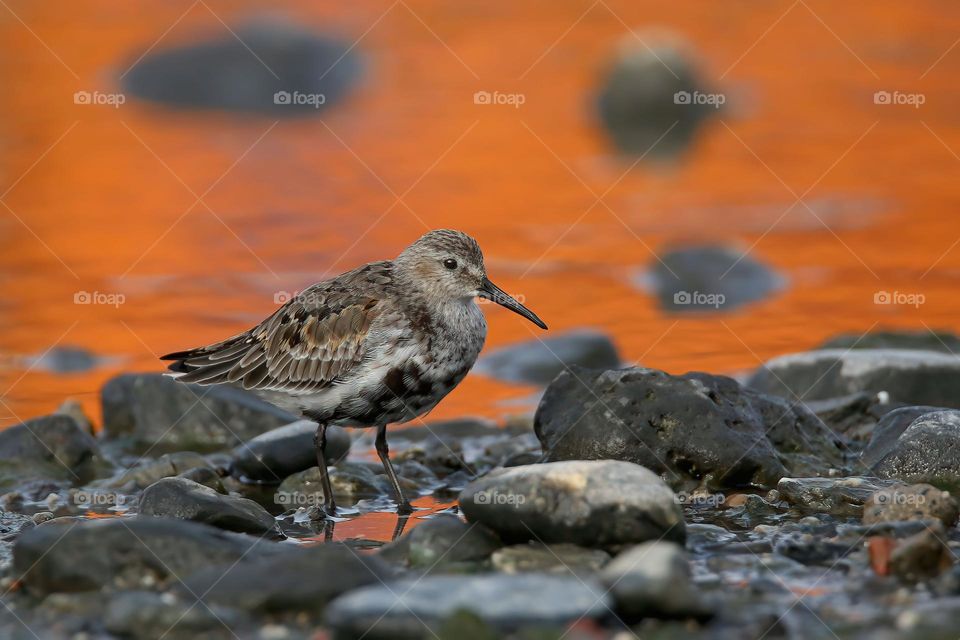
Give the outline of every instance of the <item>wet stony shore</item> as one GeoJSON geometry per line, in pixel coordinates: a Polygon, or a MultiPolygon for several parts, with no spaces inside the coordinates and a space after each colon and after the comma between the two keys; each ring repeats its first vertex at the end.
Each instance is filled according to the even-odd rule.
{"type": "Polygon", "coordinates": [[[523,344],[491,355],[477,373],[545,386],[535,415],[497,424],[468,419],[410,425],[390,431],[395,466],[418,511],[408,518],[391,515],[396,506],[367,431],[330,429],[328,451],[339,514],[325,519],[312,445],[313,427],[234,389],[181,386],[157,374],[126,374],[110,380],[101,391],[103,423],[95,428],[74,403],[0,432],[0,577],[0,636],[12,638],[402,638],[955,638],[960,611],[958,492],[960,488],[960,358],[908,334],[872,336],[866,349],[839,339],[821,350],[775,358],[743,380],[705,373],[676,375],[638,367],[620,368],[614,347],[600,334],[580,332],[554,338],[548,350],[523,344]],[[393,541],[342,532],[374,518],[394,530],[393,541]]]}

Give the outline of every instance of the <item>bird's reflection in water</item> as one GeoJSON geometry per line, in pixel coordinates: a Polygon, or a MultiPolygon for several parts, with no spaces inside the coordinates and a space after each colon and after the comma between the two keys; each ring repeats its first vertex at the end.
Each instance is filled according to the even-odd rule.
{"type": "MultiPolygon", "coordinates": [[[[322,534],[324,542],[333,542],[335,528],[337,524],[337,520],[327,518],[323,520],[316,522],[318,536],[322,534]]],[[[390,538],[391,542],[397,540],[403,533],[410,518],[410,514],[397,513],[397,520],[390,538]]]]}

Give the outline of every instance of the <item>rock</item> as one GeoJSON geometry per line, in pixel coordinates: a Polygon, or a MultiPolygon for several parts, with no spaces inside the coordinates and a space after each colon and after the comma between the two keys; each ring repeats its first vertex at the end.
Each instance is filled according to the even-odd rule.
{"type": "Polygon", "coordinates": [[[616,604],[616,610],[627,621],[650,617],[684,617],[707,618],[711,614],[693,584],[687,554],[682,546],[666,541],[651,541],[632,547],[617,555],[600,573],[601,581],[610,591],[616,604]]]}
{"type": "Polygon", "coordinates": [[[72,398],[68,398],[62,402],[54,414],[70,416],[84,432],[95,436],[95,430],[92,421],[86,413],[81,403],[77,400],[72,398]]]}
{"type": "Polygon", "coordinates": [[[703,120],[718,112],[719,95],[707,92],[686,45],[676,38],[647,33],[641,46],[636,37],[624,37],[615,57],[603,73],[597,102],[599,119],[619,152],[663,160],[673,158],[690,145],[703,120]],[[693,99],[694,95],[712,96],[710,105],[693,99]]]}
{"type": "Polygon", "coordinates": [[[80,347],[65,345],[57,345],[41,354],[25,358],[25,360],[31,369],[46,371],[58,374],[67,374],[84,372],[97,367],[103,360],[88,350],[80,347]]]}
{"type": "Polygon", "coordinates": [[[165,454],[154,460],[148,459],[144,460],[137,466],[128,469],[116,477],[96,482],[95,486],[106,488],[121,489],[131,491],[139,489],[143,489],[164,478],[176,476],[186,471],[197,468],[203,468],[214,469],[204,457],[196,453],[185,451],[165,454]]]}
{"type": "Polygon", "coordinates": [[[78,485],[90,481],[104,466],[96,441],[69,416],[55,414],[32,419],[0,431],[0,491],[31,484],[49,482],[61,485],[78,485]]]}
{"type": "MultiPolygon", "coordinates": [[[[391,485],[385,475],[374,471],[374,465],[355,462],[342,462],[328,469],[335,499],[340,507],[353,504],[362,499],[370,499],[392,492],[391,485]]],[[[296,473],[286,478],[277,489],[275,496],[275,503],[286,508],[304,506],[324,503],[319,469],[315,466],[305,471],[296,473]]]]}
{"type": "Polygon", "coordinates": [[[868,477],[853,476],[844,478],[782,478],[776,487],[780,497],[803,511],[811,512],[828,513],[838,516],[860,516],[868,499],[877,492],[899,484],[894,481],[868,477]]]}
{"type": "Polygon", "coordinates": [[[102,388],[101,397],[103,408],[103,437],[127,451],[159,453],[177,451],[208,452],[239,445],[263,433],[294,421],[294,417],[240,389],[227,386],[208,386],[186,385],[160,374],[123,374],[108,381],[102,388]]]}
{"type": "Polygon", "coordinates": [[[168,593],[162,594],[146,591],[126,591],[115,594],[109,602],[103,617],[103,623],[106,630],[121,637],[139,640],[190,638],[200,635],[205,638],[227,638],[236,637],[233,631],[245,617],[239,612],[225,607],[197,605],[194,598],[179,599],[168,593]]]}
{"type": "Polygon", "coordinates": [[[144,490],[139,503],[139,512],[141,516],[167,517],[200,522],[228,530],[259,535],[272,534],[274,538],[280,536],[276,520],[260,505],[249,499],[220,494],[215,490],[187,479],[178,477],[162,479],[144,490]]]}
{"type": "Polygon", "coordinates": [[[11,563],[13,543],[22,532],[32,529],[37,523],[29,516],[10,512],[0,511],[0,573],[5,574],[11,563]]]}
{"type": "Polygon", "coordinates": [[[179,474],[175,477],[183,478],[210,488],[218,493],[227,494],[228,492],[223,484],[221,476],[218,470],[206,466],[202,467],[195,467],[179,474]]]}
{"type": "MultiPolygon", "coordinates": [[[[236,447],[232,453],[231,474],[243,481],[269,483],[280,483],[286,476],[317,466],[317,460],[314,440],[317,424],[308,420],[300,420],[260,435],[236,447]]],[[[335,464],[347,456],[351,441],[347,430],[334,426],[327,428],[327,441],[325,456],[328,464],[335,464]]]]}
{"type": "Polygon", "coordinates": [[[914,421],[900,436],[890,451],[872,467],[877,475],[884,478],[893,478],[913,483],[927,483],[948,491],[960,492],[960,411],[942,411],[923,415],[914,421]]]}
{"type": "Polygon", "coordinates": [[[546,385],[569,366],[575,365],[590,369],[615,369],[621,365],[620,358],[612,341],[602,332],[591,330],[578,330],[542,339],[535,339],[493,350],[481,357],[474,368],[474,372],[505,381],[546,385]]]}
{"type": "Polygon", "coordinates": [[[381,548],[378,554],[383,559],[413,567],[433,568],[455,567],[483,562],[489,559],[494,552],[502,546],[496,535],[484,526],[476,523],[468,524],[456,516],[448,514],[442,514],[420,524],[398,540],[381,548]]]}
{"type": "Polygon", "coordinates": [[[380,585],[394,578],[397,573],[377,557],[358,553],[343,545],[330,543],[307,548],[285,548],[282,554],[256,558],[245,558],[240,562],[205,569],[188,577],[174,588],[186,598],[193,594],[201,594],[200,599],[210,605],[229,606],[262,613],[276,613],[286,611],[302,611],[312,613],[322,613],[328,602],[338,596],[372,584],[380,585]]]}
{"type": "Polygon", "coordinates": [[[532,572],[560,574],[589,575],[601,569],[610,559],[610,555],[604,551],[596,549],[588,549],[575,545],[566,543],[547,545],[536,543],[508,546],[495,552],[491,558],[493,567],[499,571],[510,574],[532,572]]]}
{"type": "MultiPolygon", "coordinates": [[[[773,551],[778,554],[796,561],[805,565],[816,565],[832,567],[842,558],[848,555],[856,549],[850,545],[825,539],[821,533],[809,533],[801,531],[791,531],[787,533],[775,536],[773,551]]],[[[858,541],[857,546],[861,546],[858,541]]]]}
{"type": "Polygon", "coordinates": [[[381,638],[423,638],[440,627],[441,622],[457,612],[469,612],[503,633],[521,628],[551,626],[562,627],[582,619],[597,619],[609,612],[610,599],[598,585],[575,577],[532,574],[506,575],[505,574],[458,576],[433,575],[383,584],[376,584],[349,592],[332,602],[326,611],[326,622],[336,631],[337,637],[363,637],[373,640],[381,638]]]}
{"type": "Polygon", "coordinates": [[[846,435],[850,438],[860,440],[872,434],[877,422],[881,408],[877,394],[860,392],[845,396],[821,400],[813,400],[804,402],[808,409],[821,419],[828,428],[838,433],[846,435]]]}
{"type": "Polygon", "coordinates": [[[938,522],[936,526],[932,526],[900,542],[894,549],[890,557],[890,569],[892,574],[908,582],[916,582],[936,577],[951,568],[953,564],[953,555],[946,542],[946,535],[943,527],[938,522]]]}
{"type": "Polygon", "coordinates": [[[482,523],[494,530],[508,543],[535,540],[546,544],[568,542],[589,547],[612,548],[659,538],[683,542],[685,534],[682,512],[673,492],[651,471],[627,462],[605,460],[601,461],[572,461],[514,467],[496,470],[468,485],[460,495],[460,508],[469,521],[482,523]]]}
{"type": "Polygon", "coordinates": [[[947,527],[952,527],[957,521],[960,510],[957,500],[948,492],[940,490],[928,484],[918,484],[909,486],[885,489],[873,494],[864,505],[863,523],[867,525],[883,522],[938,519],[947,527]]]}
{"type": "Polygon", "coordinates": [[[741,251],[723,247],[707,245],[673,249],[664,253],[652,264],[648,277],[657,295],[661,308],[673,312],[727,312],[749,303],[764,299],[783,286],[783,281],[777,274],[741,251]]]}
{"type": "Polygon", "coordinates": [[[815,416],[803,407],[744,388],[730,378],[699,373],[674,376],[652,369],[635,368],[603,372],[579,370],[562,374],[546,389],[535,416],[535,430],[548,460],[593,459],[613,459],[634,462],[662,474],[674,488],[697,486],[706,480],[710,489],[746,486],[770,487],[791,471],[812,476],[842,465],[842,445],[815,416]]]}
{"type": "Polygon", "coordinates": [[[960,379],[960,357],[932,351],[886,349],[830,349],[785,355],[769,361],[750,378],[748,385],[756,390],[793,399],[814,400],[842,396],[859,392],[887,392],[891,402],[948,407],[960,407],[960,396],[956,392],[960,379]]]}
{"type": "Polygon", "coordinates": [[[57,518],[22,534],[14,545],[13,571],[31,594],[92,590],[108,585],[129,588],[171,579],[175,581],[208,566],[234,562],[242,557],[256,557],[261,554],[274,553],[281,546],[252,537],[227,532],[196,522],[156,518],[115,518],[91,520],[57,518]]]}
{"type": "Polygon", "coordinates": [[[324,107],[340,99],[355,82],[360,72],[359,58],[348,43],[316,35],[297,26],[278,22],[261,21],[238,28],[236,33],[227,33],[217,38],[186,45],[148,52],[130,68],[123,78],[123,91],[137,97],[177,108],[216,109],[263,114],[272,117],[290,117],[319,114],[324,107]]]}
{"type": "Polygon", "coordinates": [[[932,351],[938,351],[951,354],[960,353],[960,338],[954,334],[946,331],[936,331],[925,330],[921,331],[878,331],[865,334],[845,334],[833,337],[821,345],[818,349],[898,349],[932,351]]]}
{"type": "Polygon", "coordinates": [[[877,424],[866,447],[861,455],[860,462],[867,467],[872,467],[891,451],[904,431],[918,418],[927,414],[946,410],[942,407],[926,406],[906,406],[891,411],[885,414],[877,424]]]}

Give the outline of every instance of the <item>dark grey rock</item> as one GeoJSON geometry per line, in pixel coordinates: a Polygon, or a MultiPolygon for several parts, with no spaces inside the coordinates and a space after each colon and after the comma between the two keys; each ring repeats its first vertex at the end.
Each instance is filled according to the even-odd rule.
{"type": "Polygon", "coordinates": [[[842,465],[842,443],[805,407],[746,389],[730,378],[700,373],[673,376],[656,370],[638,368],[603,372],[578,370],[560,375],[547,389],[536,412],[535,429],[549,461],[573,459],[613,459],[631,461],[662,474],[674,488],[706,482],[710,488],[749,486],[770,487],[790,472],[814,475],[842,465]]]}
{"type": "Polygon", "coordinates": [[[373,584],[381,585],[396,576],[396,572],[377,557],[358,553],[343,544],[325,544],[307,548],[286,548],[282,554],[258,558],[246,558],[235,564],[205,569],[192,575],[174,588],[186,598],[191,594],[202,594],[201,599],[206,604],[227,606],[263,613],[274,613],[288,611],[322,612],[329,601],[342,594],[373,584]]]}
{"type": "Polygon", "coordinates": [[[836,336],[823,343],[818,349],[898,349],[938,351],[951,354],[960,353],[960,337],[948,331],[891,331],[873,331],[865,335],[859,334],[845,334],[836,336]]]}
{"type": "Polygon", "coordinates": [[[720,111],[713,105],[696,103],[693,99],[686,103],[677,94],[692,96],[696,91],[705,94],[709,92],[684,45],[676,40],[658,38],[652,34],[645,34],[642,44],[632,37],[626,38],[617,55],[603,72],[597,103],[599,118],[613,144],[622,153],[664,160],[673,158],[690,145],[703,120],[720,111]]]}
{"type": "Polygon", "coordinates": [[[666,541],[651,541],[630,548],[617,555],[600,573],[601,582],[610,590],[616,604],[616,611],[627,621],[650,617],[685,617],[708,618],[712,613],[694,586],[686,552],[682,546],[666,541]]]}
{"type": "Polygon", "coordinates": [[[718,246],[696,246],[665,251],[651,266],[649,276],[661,308],[673,312],[727,312],[749,303],[764,299],[782,287],[783,280],[772,270],[740,251],[718,246]]]}
{"type": "Polygon", "coordinates": [[[890,557],[890,570],[892,574],[907,582],[912,583],[932,579],[949,570],[955,563],[954,556],[947,543],[945,529],[939,521],[933,521],[926,529],[903,540],[893,550],[890,557]]]}
{"type": "Polygon", "coordinates": [[[21,488],[32,483],[51,482],[62,486],[79,485],[91,480],[105,468],[96,440],[78,425],[74,419],[65,415],[55,414],[32,419],[0,431],[0,492],[16,487],[21,488]]]}
{"type": "Polygon", "coordinates": [[[339,100],[355,82],[360,72],[359,58],[348,43],[316,35],[292,25],[263,21],[238,28],[236,34],[227,33],[215,39],[149,52],[132,66],[122,80],[123,90],[136,97],[178,108],[215,109],[259,113],[273,117],[289,117],[320,114],[323,108],[339,100]],[[297,99],[297,95],[323,97],[312,101],[297,99]]]}
{"type": "MultiPolygon", "coordinates": [[[[286,476],[317,466],[314,438],[317,428],[316,423],[308,420],[300,420],[260,435],[236,447],[232,453],[231,474],[245,482],[280,483],[286,476]]],[[[332,425],[326,431],[327,441],[325,456],[328,464],[335,464],[347,456],[351,441],[346,430],[332,425]]]]}
{"type": "Polygon", "coordinates": [[[952,527],[957,521],[960,510],[958,502],[949,492],[938,489],[928,484],[906,485],[882,490],[872,495],[864,505],[863,524],[868,525],[883,522],[891,522],[917,520],[939,520],[947,527],[952,527]]]}
{"type": "Polygon", "coordinates": [[[332,602],[327,610],[326,621],[336,632],[338,638],[421,638],[439,631],[442,621],[459,611],[470,612],[488,624],[502,632],[534,626],[563,626],[581,619],[597,620],[609,612],[610,598],[598,584],[575,577],[532,574],[506,575],[505,574],[462,576],[431,575],[421,578],[374,585],[352,591],[332,602]]]}
{"type": "Polygon", "coordinates": [[[111,585],[122,588],[133,588],[158,581],[177,580],[208,566],[233,562],[242,557],[256,557],[261,554],[274,553],[282,546],[253,537],[228,532],[206,525],[189,521],[155,518],[116,518],[92,520],[57,518],[21,534],[14,546],[13,572],[31,594],[92,590],[111,585]]]}
{"type": "Polygon", "coordinates": [[[505,547],[492,554],[491,563],[496,570],[509,574],[531,572],[561,574],[590,575],[601,569],[610,559],[610,555],[603,550],[586,548],[567,543],[546,545],[538,543],[528,543],[505,547]]]}
{"type": "Polygon", "coordinates": [[[125,638],[140,640],[154,640],[161,637],[170,639],[202,637],[207,638],[236,638],[235,631],[245,620],[245,615],[227,607],[197,605],[194,598],[179,599],[168,593],[162,594],[146,591],[127,591],[115,594],[108,603],[103,616],[103,624],[107,631],[125,638]]]}
{"type": "Polygon", "coordinates": [[[903,432],[918,418],[926,414],[946,410],[942,407],[926,406],[908,406],[892,410],[884,415],[877,424],[866,447],[861,456],[860,461],[864,467],[872,467],[886,455],[892,451],[903,432]]]}
{"type": "Polygon", "coordinates": [[[926,414],[914,420],[900,436],[890,451],[873,466],[877,476],[913,483],[927,483],[939,488],[957,493],[960,492],[960,411],[941,411],[926,414]]]}
{"type": "Polygon", "coordinates": [[[65,345],[58,345],[37,356],[25,358],[31,368],[60,374],[79,373],[92,369],[99,365],[101,359],[88,350],[80,347],[65,345]]]}
{"type": "Polygon", "coordinates": [[[294,417],[240,389],[227,386],[208,386],[186,385],[160,374],[124,374],[109,380],[102,388],[101,395],[103,410],[103,437],[126,450],[139,453],[148,451],[155,454],[176,451],[208,452],[236,446],[268,431],[295,421],[294,417]]]}
{"type": "Polygon", "coordinates": [[[605,334],[592,330],[578,330],[555,336],[532,340],[496,349],[482,356],[474,368],[475,373],[511,382],[529,383],[546,385],[569,366],[579,366],[590,369],[613,369],[619,367],[621,362],[614,344],[605,334]]]}
{"type": "Polygon", "coordinates": [[[589,547],[611,548],[661,538],[683,542],[685,534],[682,512],[674,494],[657,475],[647,469],[627,462],[604,460],[600,461],[569,461],[498,469],[468,485],[460,495],[460,508],[469,521],[485,524],[496,532],[507,543],[535,540],[546,544],[568,542],[589,547]]]}
{"type": "Polygon", "coordinates": [[[195,467],[181,473],[176,476],[202,485],[210,488],[218,493],[224,494],[228,493],[222,481],[222,477],[218,471],[209,467],[195,467]]]}
{"type": "Polygon", "coordinates": [[[136,466],[127,470],[115,477],[99,481],[94,486],[106,488],[129,490],[143,489],[164,478],[176,476],[191,469],[200,468],[214,469],[204,457],[197,453],[185,451],[161,455],[158,459],[146,459],[136,466]]]}
{"type": "Polygon", "coordinates": [[[200,522],[231,531],[279,537],[279,530],[276,520],[261,506],[252,500],[222,494],[213,489],[184,478],[177,477],[162,479],[145,489],[139,502],[139,512],[141,516],[167,517],[200,522]]]}
{"type": "Polygon", "coordinates": [[[484,562],[502,545],[496,535],[486,527],[477,523],[466,523],[456,516],[448,514],[442,514],[420,524],[399,539],[381,548],[378,555],[384,559],[393,562],[399,562],[411,567],[435,568],[456,567],[484,562]]]}
{"type": "Polygon", "coordinates": [[[880,403],[877,394],[862,392],[853,394],[829,399],[804,401],[804,404],[831,430],[855,440],[862,440],[871,435],[885,409],[880,403]]]}
{"type": "Polygon", "coordinates": [[[931,351],[888,349],[831,349],[785,355],[769,361],[750,378],[747,385],[757,390],[793,399],[814,400],[842,396],[859,392],[886,392],[891,402],[948,407],[960,407],[960,394],[955,393],[960,383],[960,357],[931,351]]]}
{"type": "Polygon", "coordinates": [[[30,516],[4,511],[0,511],[0,573],[5,573],[12,560],[12,548],[14,542],[20,534],[33,528],[36,523],[30,516]]]}
{"type": "Polygon", "coordinates": [[[877,492],[900,484],[894,481],[870,477],[846,477],[844,478],[782,478],[777,485],[779,496],[803,511],[833,514],[839,516],[860,516],[868,499],[877,492]]]}
{"type": "MultiPolygon", "coordinates": [[[[354,462],[341,462],[329,469],[330,479],[336,501],[341,506],[353,504],[360,500],[378,497],[392,491],[389,481],[383,473],[377,473],[381,468],[377,465],[354,462]]],[[[318,467],[314,467],[289,476],[280,484],[275,494],[275,503],[286,508],[304,506],[311,504],[322,504],[324,496],[318,467]]]]}

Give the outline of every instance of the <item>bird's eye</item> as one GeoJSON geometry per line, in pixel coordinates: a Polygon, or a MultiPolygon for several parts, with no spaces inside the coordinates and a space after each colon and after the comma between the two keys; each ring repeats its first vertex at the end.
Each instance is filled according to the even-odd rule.
{"type": "Polygon", "coordinates": [[[453,270],[457,268],[458,264],[456,260],[451,258],[443,260],[443,266],[448,269],[453,270]]]}

